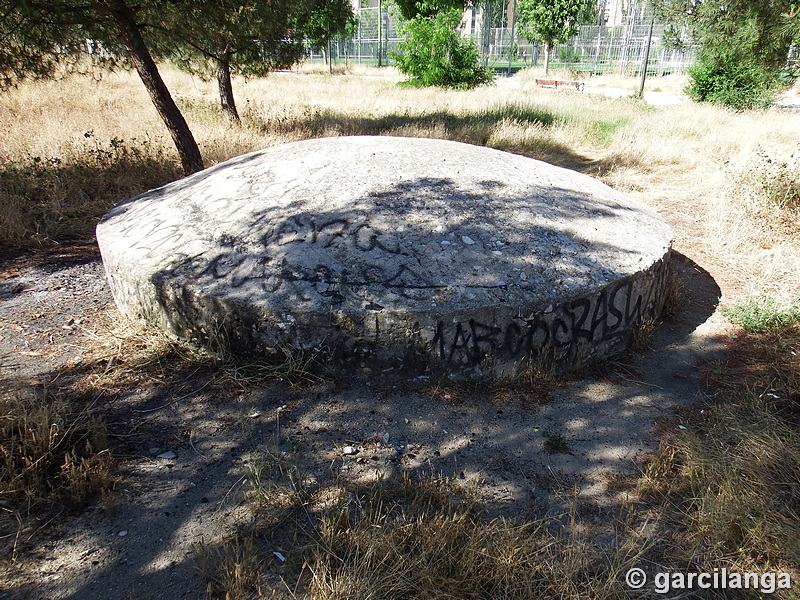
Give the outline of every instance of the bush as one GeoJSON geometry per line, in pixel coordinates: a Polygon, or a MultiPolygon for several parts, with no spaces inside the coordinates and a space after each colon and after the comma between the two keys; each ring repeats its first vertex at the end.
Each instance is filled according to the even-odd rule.
{"type": "Polygon", "coordinates": [[[430,16],[418,16],[406,22],[402,29],[406,39],[399,45],[400,53],[391,53],[398,69],[404,74],[412,76],[403,84],[418,87],[432,86],[461,89],[468,89],[492,82],[492,74],[479,64],[479,52],[473,41],[463,40],[454,29],[460,17],[459,11],[449,10],[430,16]]]}
{"type": "Polygon", "coordinates": [[[704,54],[688,71],[692,81],[685,91],[693,100],[706,102],[719,103],[739,110],[765,108],[771,105],[773,96],[778,84],[779,72],[764,66],[730,55],[716,55],[704,54]]]}

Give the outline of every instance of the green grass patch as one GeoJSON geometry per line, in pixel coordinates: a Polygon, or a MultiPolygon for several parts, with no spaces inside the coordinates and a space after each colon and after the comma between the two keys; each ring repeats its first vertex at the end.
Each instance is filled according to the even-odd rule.
{"type": "Polygon", "coordinates": [[[800,297],[790,303],[781,303],[773,297],[763,294],[751,298],[743,303],[722,307],[723,314],[734,324],[739,325],[748,331],[755,332],[775,332],[800,323],[800,297]]]}
{"type": "Polygon", "coordinates": [[[619,118],[610,120],[597,120],[589,123],[589,131],[594,141],[603,146],[607,146],[611,144],[617,132],[629,123],[631,119],[625,118],[619,118]]]}

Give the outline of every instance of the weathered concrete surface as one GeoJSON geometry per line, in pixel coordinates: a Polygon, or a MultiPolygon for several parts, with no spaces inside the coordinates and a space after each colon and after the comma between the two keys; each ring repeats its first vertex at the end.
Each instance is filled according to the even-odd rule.
{"type": "Polygon", "coordinates": [[[130,318],[143,317],[175,335],[223,346],[237,353],[313,352],[322,360],[367,369],[400,367],[453,373],[457,376],[507,375],[542,356],[559,356],[566,361],[609,354],[621,348],[638,322],[660,310],[672,235],[669,226],[649,208],[587,176],[509,153],[442,140],[380,137],[342,137],[299,142],[247,154],[119,204],[98,225],[97,236],[114,298],[121,311],[130,318]]]}

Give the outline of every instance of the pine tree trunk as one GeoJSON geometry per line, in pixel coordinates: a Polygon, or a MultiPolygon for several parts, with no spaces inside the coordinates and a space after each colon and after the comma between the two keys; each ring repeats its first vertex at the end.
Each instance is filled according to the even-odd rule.
{"type": "Polygon", "coordinates": [[[117,35],[125,47],[159,115],[167,127],[179,154],[185,175],[189,175],[205,168],[196,142],[182,114],[178,108],[161,76],[137,25],[133,10],[122,0],[112,0],[108,5],[116,26],[117,35]]]}
{"type": "Polygon", "coordinates": [[[240,123],[241,120],[236,107],[233,93],[230,68],[229,57],[228,52],[223,52],[217,60],[217,67],[216,74],[222,110],[230,123],[240,123]]]}

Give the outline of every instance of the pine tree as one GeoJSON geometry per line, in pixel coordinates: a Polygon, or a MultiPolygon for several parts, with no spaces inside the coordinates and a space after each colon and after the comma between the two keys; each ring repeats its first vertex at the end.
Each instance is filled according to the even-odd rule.
{"type": "Polygon", "coordinates": [[[174,101],[158,70],[143,33],[148,23],[158,21],[158,12],[172,2],[141,1],[134,6],[123,0],[57,0],[51,1],[9,0],[4,3],[0,18],[0,35],[4,41],[0,53],[0,86],[7,88],[26,78],[39,78],[53,76],[61,64],[75,63],[85,56],[87,42],[103,48],[102,58],[105,62],[126,63],[134,67],[146,88],[155,107],[170,133],[179,155],[185,173],[190,174],[203,169],[201,154],[187,123],[174,101]]]}

